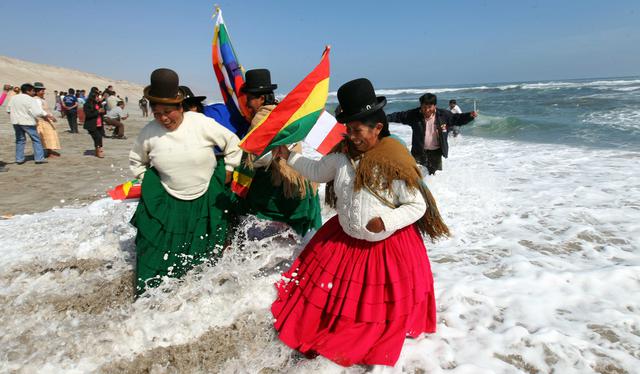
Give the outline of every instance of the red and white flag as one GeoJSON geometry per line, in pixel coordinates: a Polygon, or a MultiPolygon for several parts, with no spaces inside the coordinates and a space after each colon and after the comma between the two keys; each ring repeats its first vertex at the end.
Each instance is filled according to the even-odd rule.
{"type": "Polygon", "coordinates": [[[336,118],[326,111],[324,111],[318,119],[316,123],[308,134],[304,141],[316,150],[323,155],[325,155],[329,153],[333,147],[343,139],[343,135],[346,134],[346,128],[344,124],[337,122],[336,118]]]}

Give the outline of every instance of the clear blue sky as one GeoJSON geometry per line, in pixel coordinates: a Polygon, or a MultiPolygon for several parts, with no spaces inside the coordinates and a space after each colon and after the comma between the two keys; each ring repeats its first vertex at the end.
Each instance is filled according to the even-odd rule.
{"type": "MultiPolygon", "coordinates": [[[[331,90],[351,79],[366,76],[378,88],[421,87],[459,84],[640,75],[640,0],[618,1],[532,1],[528,0],[494,1],[488,0],[430,1],[426,0],[381,2],[367,1],[219,0],[220,6],[240,61],[246,69],[266,67],[272,71],[272,80],[280,86],[278,92],[286,93],[316,65],[325,44],[332,44],[331,61],[332,65],[331,90]]],[[[191,85],[195,92],[213,96],[217,90],[211,65],[211,50],[213,1],[191,0],[178,1],[108,0],[61,1],[24,0],[20,1],[0,1],[3,26],[0,54],[35,62],[77,69],[113,78],[147,84],[150,72],[157,67],[168,67],[177,71],[183,84],[191,85]]]]}

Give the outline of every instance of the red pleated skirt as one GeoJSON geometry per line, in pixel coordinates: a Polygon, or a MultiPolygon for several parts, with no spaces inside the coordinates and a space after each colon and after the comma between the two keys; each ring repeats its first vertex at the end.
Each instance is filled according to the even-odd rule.
{"type": "Polygon", "coordinates": [[[339,223],[338,217],[334,216],[322,226],[289,269],[276,284],[278,296],[271,309],[275,320],[274,325],[282,342],[306,355],[319,354],[343,366],[350,366],[356,364],[393,366],[398,359],[406,336],[416,337],[422,333],[433,333],[436,328],[436,314],[433,279],[425,246],[415,225],[411,225],[397,231],[390,237],[382,241],[372,242],[353,238],[345,233],[339,223]]]}

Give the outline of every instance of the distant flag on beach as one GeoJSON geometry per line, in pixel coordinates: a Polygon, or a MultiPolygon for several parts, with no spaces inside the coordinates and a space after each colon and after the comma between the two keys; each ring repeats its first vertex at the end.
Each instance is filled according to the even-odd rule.
{"type": "Polygon", "coordinates": [[[309,145],[323,155],[328,154],[335,145],[341,141],[346,133],[346,127],[344,124],[337,122],[336,118],[332,116],[329,112],[324,111],[320,116],[315,124],[304,140],[309,145]]]}
{"type": "Polygon", "coordinates": [[[232,45],[226,26],[222,17],[222,12],[220,8],[216,8],[214,34],[212,44],[212,59],[213,67],[220,89],[223,99],[232,117],[248,119],[248,114],[246,111],[246,95],[240,91],[245,80],[244,75],[244,68],[240,64],[232,45]]]}
{"type": "Polygon", "coordinates": [[[108,195],[109,194],[113,200],[126,200],[139,199],[141,195],[141,183],[138,179],[134,179],[117,186],[113,189],[108,191],[108,195]]]}
{"type": "Polygon", "coordinates": [[[239,145],[246,152],[261,156],[278,146],[302,141],[306,137],[318,120],[324,110],[328,94],[330,69],[329,56],[330,48],[327,46],[318,65],[276,106],[274,110],[259,123],[242,140],[239,145]]]}

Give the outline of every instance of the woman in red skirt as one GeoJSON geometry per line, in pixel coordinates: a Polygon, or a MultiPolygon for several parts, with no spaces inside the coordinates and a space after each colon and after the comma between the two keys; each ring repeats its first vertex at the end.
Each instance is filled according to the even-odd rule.
{"type": "Polygon", "coordinates": [[[347,125],[347,137],[333,152],[319,160],[308,159],[283,147],[276,149],[276,155],[287,159],[290,165],[310,180],[327,183],[327,201],[336,208],[337,214],[323,225],[277,284],[278,296],[272,307],[276,330],[284,343],[308,356],[321,355],[343,366],[357,364],[394,366],[399,356],[405,337],[435,332],[436,312],[432,274],[421,232],[435,238],[449,233],[442,221],[433,198],[424,184],[416,162],[402,143],[390,136],[388,123],[383,108],[386,103],[385,97],[376,97],[371,82],[364,78],[345,83],[337,92],[342,111],[336,118],[347,125]]]}

